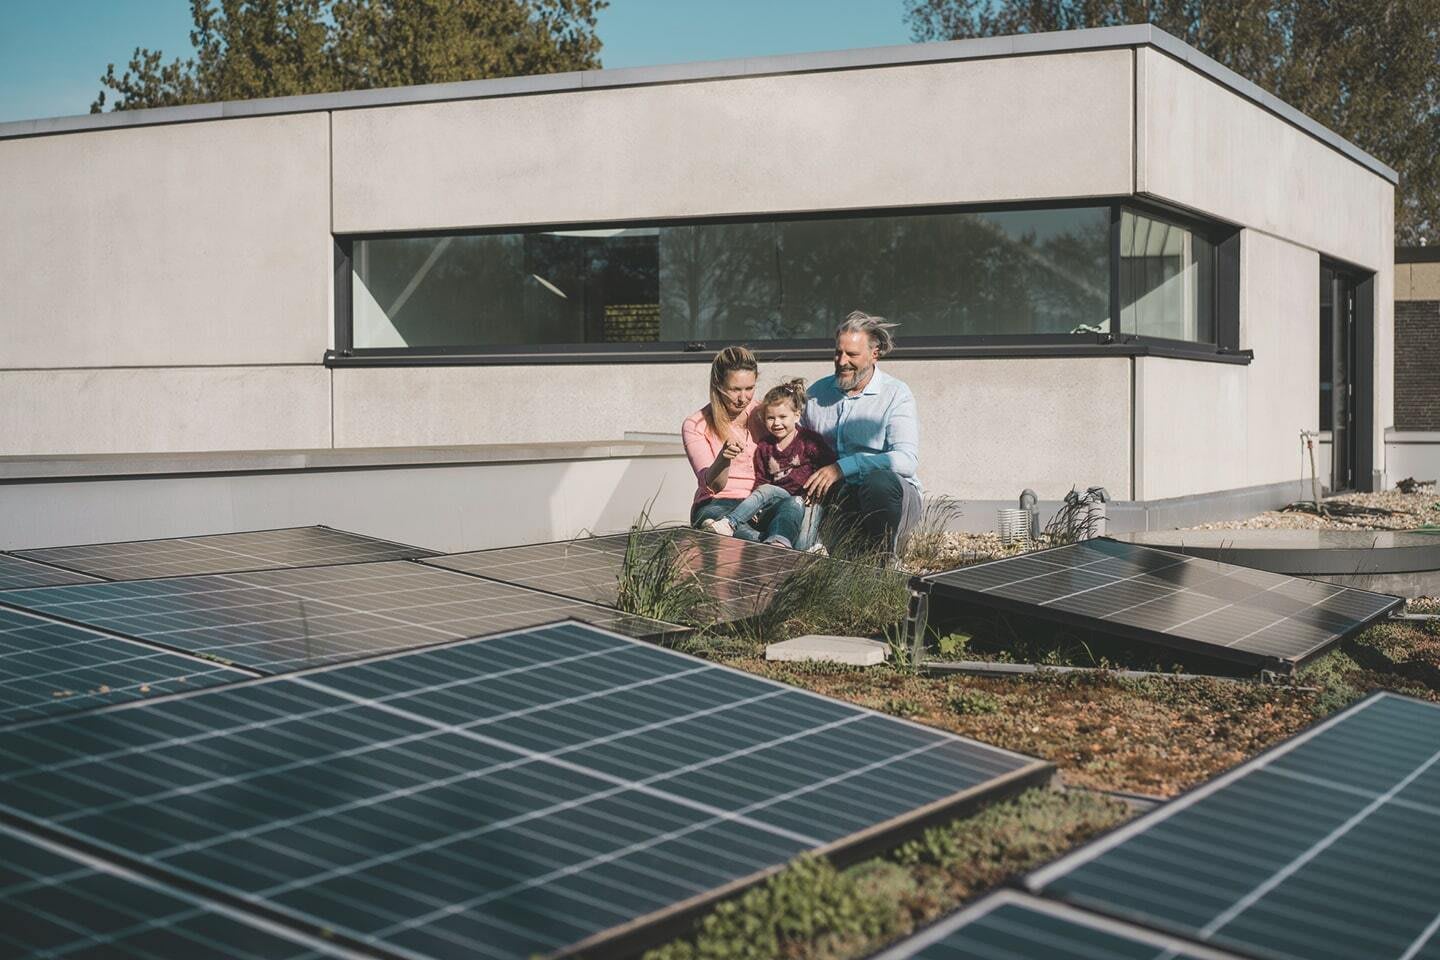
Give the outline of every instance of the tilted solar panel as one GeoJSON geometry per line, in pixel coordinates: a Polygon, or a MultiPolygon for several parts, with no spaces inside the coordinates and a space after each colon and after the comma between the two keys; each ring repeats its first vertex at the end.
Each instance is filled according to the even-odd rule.
{"type": "Polygon", "coordinates": [[[5,554],[0,554],[0,591],[19,588],[91,582],[97,579],[84,574],[5,554]]]}
{"type": "Polygon", "coordinates": [[[324,958],[361,959],[359,954],[236,911],[0,824],[0,955],[11,958],[125,958],[129,960],[194,960],[223,957],[227,960],[320,960],[324,958]]]}
{"type": "Polygon", "coordinates": [[[1193,652],[1288,671],[1403,604],[1400,598],[1097,538],[924,577],[934,598],[1052,619],[1145,642],[1158,643],[1193,652]]]}
{"type": "Polygon", "coordinates": [[[111,580],[130,580],[266,569],[303,567],[417,558],[435,555],[432,551],[321,526],[314,526],[164,539],[95,544],[12,551],[19,556],[111,580]]]}
{"type": "Polygon", "coordinates": [[[874,960],[1240,960],[1236,956],[1057,903],[1006,890],[995,893],[881,953],[874,960]]]}
{"type": "Polygon", "coordinates": [[[1440,706],[1390,694],[1376,694],[1258,757],[1033,874],[1026,882],[1032,892],[1256,957],[1316,960],[1435,960],[1440,951],[1440,706]]]}
{"type": "MultiPolygon", "coordinates": [[[[802,564],[832,562],[776,546],[748,542],[684,528],[647,531],[637,537],[637,557],[643,558],[664,545],[671,549],[681,576],[692,576],[713,604],[712,615],[720,622],[749,618],[762,611],[782,581],[802,564]]],[[[511,583],[608,606],[616,602],[618,580],[630,535],[620,534],[568,541],[501,548],[427,558],[424,563],[503,582],[511,583]]]]}
{"type": "Polygon", "coordinates": [[[651,922],[674,917],[767,875],[804,850],[830,852],[893,840],[893,833],[1044,780],[1053,769],[1045,763],[573,622],[153,701],[0,729],[0,811],[132,866],[234,900],[254,903],[304,929],[329,929],[400,956],[522,958],[616,943],[651,922]]]}
{"type": "Polygon", "coordinates": [[[106,635],[91,630],[0,607],[0,724],[145,697],[216,685],[249,678],[255,674],[235,670],[195,657],[157,649],[135,641],[106,635]]]}
{"type": "Polygon", "coordinates": [[[576,618],[640,638],[657,639],[684,632],[680,627],[624,614],[615,610],[404,561],[392,561],[23,590],[0,594],[0,603],[270,673],[576,618]]]}

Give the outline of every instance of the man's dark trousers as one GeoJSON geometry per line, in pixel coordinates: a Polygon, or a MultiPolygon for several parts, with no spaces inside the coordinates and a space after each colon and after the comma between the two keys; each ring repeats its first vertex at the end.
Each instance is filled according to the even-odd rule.
{"type": "Polygon", "coordinates": [[[918,521],[921,510],[920,495],[915,486],[890,470],[873,470],[856,482],[841,481],[827,509],[834,511],[834,525],[837,530],[848,530],[858,526],[868,543],[895,553],[918,521]]]}

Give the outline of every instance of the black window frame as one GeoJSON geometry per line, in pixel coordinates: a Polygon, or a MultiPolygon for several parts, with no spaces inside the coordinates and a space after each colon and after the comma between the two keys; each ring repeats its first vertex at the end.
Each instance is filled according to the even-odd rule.
{"type": "Polygon", "coordinates": [[[828,338],[793,340],[736,340],[511,345],[478,348],[474,346],[358,348],[353,347],[352,251],[354,243],[368,240],[509,234],[539,230],[549,231],[798,221],[1108,207],[1110,214],[1109,252],[1110,332],[1086,334],[1026,334],[904,337],[890,356],[897,359],[987,357],[1108,356],[1161,356],[1212,362],[1249,364],[1254,352],[1239,349],[1238,229],[1161,203],[1127,196],[998,204],[971,204],[718,217],[637,220],[353,234],[334,237],[334,348],[324,353],[326,367],[427,366],[709,362],[715,352],[733,344],[748,344],[769,359],[826,360],[834,351],[828,338]],[[1120,333],[1120,226],[1122,210],[1171,222],[1205,238],[1217,247],[1215,344],[1120,333]]]}

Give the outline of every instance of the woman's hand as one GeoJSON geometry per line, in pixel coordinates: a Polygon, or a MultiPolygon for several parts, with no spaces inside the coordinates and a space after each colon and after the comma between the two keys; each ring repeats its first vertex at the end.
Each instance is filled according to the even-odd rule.
{"type": "Polygon", "coordinates": [[[727,461],[732,461],[743,453],[744,448],[743,443],[732,436],[725,441],[719,454],[720,457],[727,461]]]}

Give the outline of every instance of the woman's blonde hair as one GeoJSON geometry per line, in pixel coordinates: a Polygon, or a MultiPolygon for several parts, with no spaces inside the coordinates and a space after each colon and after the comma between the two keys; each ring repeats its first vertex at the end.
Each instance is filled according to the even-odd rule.
{"type": "Polygon", "coordinates": [[[723,387],[731,373],[746,371],[758,374],[758,360],[751,350],[743,346],[731,346],[723,349],[716,354],[712,362],[709,387],[710,403],[706,413],[709,425],[715,436],[722,439],[728,437],[733,421],[729,414],[723,387]]]}
{"type": "Polygon", "coordinates": [[[803,378],[792,378],[770,389],[764,396],[762,403],[762,409],[767,409],[771,406],[788,402],[797,413],[803,413],[807,399],[806,386],[803,378]]]}

